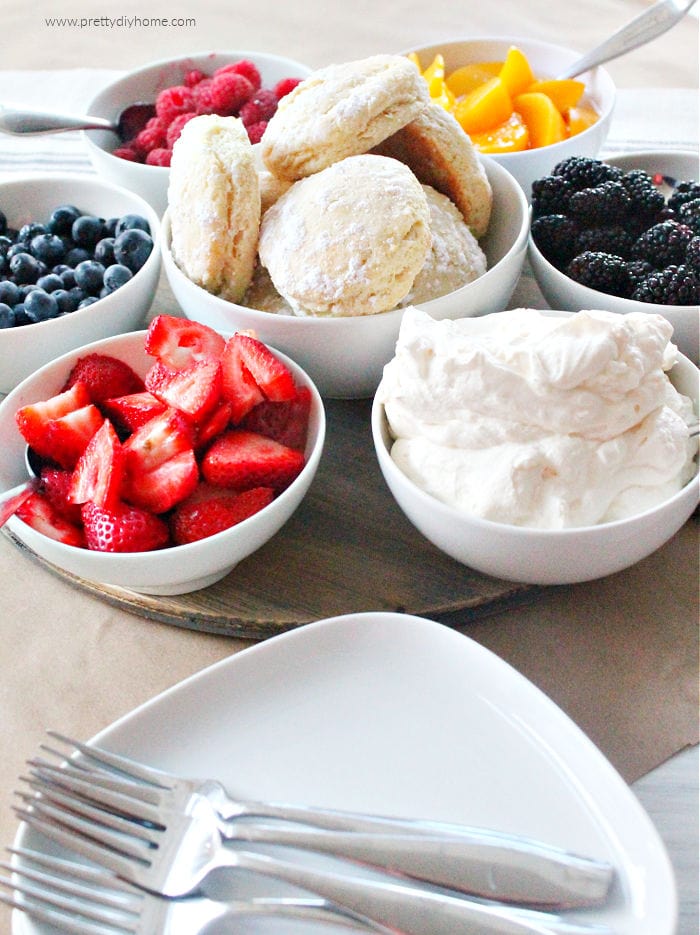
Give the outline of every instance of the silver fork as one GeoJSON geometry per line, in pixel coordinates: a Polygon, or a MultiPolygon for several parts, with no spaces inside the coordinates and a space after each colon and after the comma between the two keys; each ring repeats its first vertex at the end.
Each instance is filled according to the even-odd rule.
{"type": "Polygon", "coordinates": [[[9,897],[0,892],[0,901],[37,919],[76,935],[168,935],[197,935],[213,923],[224,924],[258,916],[337,925],[350,930],[392,935],[389,930],[321,899],[258,898],[225,903],[202,897],[183,900],[167,900],[141,890],[106,871],[24,848],[8,849],[10,853],[20,858],[22,862],[11,864],[0,860],[0,868],[13,873],[12,879],[0,876],[0,885],[12,893],[9,897]]]}
{"type": "MultiPolygon", "coordinates": [[[[347,858],[425,882],[492,899],[562,909],[603,903],[614,877],[610,864],[574,855],[531,839],[452,824],[387,818],[283,804],[231,800],[220,783],[177,778],[51,731],[50,735],[80,752],[85,759],[62,763],[60,771],[41,760],[30,761],[40,781],[58,783],[70,776],[72,790],[112,808],[125,804],[107,797],[112,791],[141,801],[125,803],[133,810],[152,805],[152,810],[141,814],[173,820],[191,811],[197,798],[203,796],[212,805],[222,839],[229,841],[286,845],[347,858]],[[254,818],[277,819],[276,825],[240,820],[254,818]]],[[[43,747],[55,756],[62,757],[56,751],[43,747]]]]}
{"type": "Polygon", "coordinates": [[[546,912],[516,909],[492,902],[480,901],[410,884],[395,878],[345,874],[282,860],[259,853],[223,848],[212,806],[203,798],[196,799],[190,815],[178,815],[165,827],[159,814],[133,811],[124,795],[116,812],[91,804],[70,790],[73,780],[68,778],[60,790],[43,782],[32,783],[42,791],[28,798],[27,808],[16,810],[20,818],[47,837],[141,888],[175,898],[199,893],[211,872],[224,870],[234,875],[230,885],[235,886],[235,870],[245,870],[298,887],[381,925],[386,925],[405,935],[537,935],[556,932],[579,935],[609,933],[607,928],[581,925],[546,912]]]}

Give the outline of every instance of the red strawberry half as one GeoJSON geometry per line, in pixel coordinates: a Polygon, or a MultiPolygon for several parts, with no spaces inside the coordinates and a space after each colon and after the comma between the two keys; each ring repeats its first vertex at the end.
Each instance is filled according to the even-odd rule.
{"type": "Polygon", "coordinates": [[[293,399],[277,402],[266,400],[254,407],[243,419],[241,427],[271,438],[283,445],[303,451],[306,445],[311,403],[311,391],[306,387],[299,387],[293,399]]]}
{"type": "Polygon", "coordinates": [[[110,421],[106,419],[91,439],[73,471],[69,500],[77,505],[91,500],[100,506],[111,508],[119,499],[124,471],[124,455],[121,443],[110,421]]]}
{"type": "Polygon", "coordinates": [[[19,409],[16,414],[17,425],[26,442],[40,457],[54,462],[65,468],[73,468],[91,438],[105,419],[95,405],[91,403],[85,384],[78,382],[69,389],[45,401],[30,404],[19,409]]]}
{"type": "Polygon", "coordinates": [[[179,545],[203,539],[239,523],[269,504],[274,499],[274,491],[268,487],[258,487],[237,493],[201,483],[196,489],[192,496],[176,507],[171,518],[171,530],[174,541],[179,545]]]}
{"type": "Polygon", "coordinates": [[[163,413],[167,407],[165,403],[157,399],[152,393],[145,391],[106,400],[102,403],[101,408],[117,427],[123,431],[132,432],[139,428],[156,415],[163,413]]]}
{"type": "Polygon", "coordinates": [[[148,551],[160,548],[169,543],[169,530],[167,524],[159,517],[147,511],[121,503],[110,510],[88,501],[81,509],[88,548],[97,551],[122,553],[148,551]]]}
{"type": "Polygon", "coordinates": [[[218,437],[212,444],[202,460],[202,474],[209,483],[237,490],[243,490],[261,486],[271,487],[277,492],[282,491],[294,480],[304,467],[305,459],[302,453],[256,433],[244,430],[231,430],[218,437]]]}
{"type": "Polygon", "coordinates": [[[68,520],[56,510],[48,498],[38,492],[31,495],[16,511],[16,515],[26,523],[37,531],[48,537],[67,545],[84,548],[86,543],[85,536],[82,529],[68,520]]]}
{"type": "Polygon", "coordinates": [[[199,479],[199,470],[192,445],[192,432],[184,416],[175,410],[169,408],[164,414],[155,417],[138,430],[124,443],[125,467],[122,489],[123,499],[136,506],[158,513],[165,512],[184,499],[193,491],[199,479]]]}
{"type": "Polygon", "coordinates": [[[283,362],[261,341],[249,335],[242,333],[236,333],[227,340],[227,351],[232,345],[236,347],[243,363],[266,398],[275,401],[289,400],[294,397],[296,390],[293,375],[283,362]]]}
{"type": "Polygon", "coordinates": [[[128,364],[114,357],[97,353],[93,353],[79,359],[71,371],[63,389],[68,389],[76,383],[81,382],[86,386],[92,402],[99,403],[110,398],[143,391],[143,381],[128,364]]]}
{"type": "Polygon", "coordinates": [[[40,479],[40,491],[48,500],[57,512],[64,518],[76,525],[81,525],[81,507],[68,499],[72,483],[73,471],[45,466],[41,468],[40,479]]]}
{"type": "Polygon", "coordinates": [[[196,422],[200,421],[213,410],[220,400],[222,385],[221,366],[218,361],[199,360],[180,370],[175,370],[158,361],[151,368],[146,376],[146,387],[149,392],[166,404],[183,412],[196,422]]]}
{"type": "Polygon", "coordinates": [[[145,349],[147,354],[156,358],[172,369],[182,369],[199,360],[219,360],[224,350],[225,339],[210,327],[200,323],[167,315],[159,315],[153,319],[148,329],[145,341],[145,349]]]}
{"type": "Polygon", "coordinates": [[[231,406],[231,421],[235,424],[239,423],[250,410],[265,399],[253,376],[245,365],[239,343],[228,340],[221,359],[222,373],[222,390],[223,396],[231,406]]]}

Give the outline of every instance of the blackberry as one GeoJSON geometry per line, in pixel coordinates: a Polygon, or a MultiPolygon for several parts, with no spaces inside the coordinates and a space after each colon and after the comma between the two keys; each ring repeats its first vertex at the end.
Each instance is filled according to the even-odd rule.
{"type": "Polygon", "coordinates": [[[551,214],[536,218],[532,221],[531,228],[532,237],[539,250],[554,265],[560,267],[566,264],[576,254],[575,244],[577,232],[577,226],[573,220],[562,214],[551,214]]]}
{"type": "Polygon", "coordinates": [[[625,260],[621,257],[602,252],[592,251],[586,251],[573,258],[566,268],[566,274],[575,281],[590,288],[612,295],[627,297],[630,291],[630,277],[625,260]]]}
{"type": "Polygon", "coordinates": [[[666,220],[649,228],[639,236],[632,248],[632,258],[645,260],[660,269],[673,264],[677,265],[683,262],[687,245],[693,237],[693,230],[687,226],[672,220],[666,220]]]}
{"type": "Polygon", "coordinates": [[[627,263],[627,267],[632,290],[650,274],[654,271],[654,267],[645,260],[632,260],[627,263]]]}
{"type": "Polygon", "coordinates": [[[630,211],[638,217],[647,218],[655,217],[665,206],[665,200],[661,191],[654,185],[652,177],[643,170],[631,170],[623,175],[620,181],[630,198],[630,211]]]}
{"type": "Polygon", "coordinates": [[[593,187],[610,180],[617,180],[625,173],[617,167],[611,166],[600,160],[581,156],[571,156],[557,164],[551,173],[555,176],[565,178],[577,190],[593,187]]]}
{"type": "Polygon", "coordinates": [[[531,202],[534,217],[556,214],[565,214],[567,210],[570,196],[574,190],[572,186],[566,179],[550,175],[534,181],[532,185],[532,195],[531,202]]]}
{"type": "Polygon", "coordinates": [[[672,265],[660,270],[655,270],[644,279],[632,292],[631,298],[640,302],[668,305],[696,305],[700,303],[700,280],[694,271],[685,265],[672,265]]]}
{"type": "Polygon", "coordinates": [[[679,208],[677,213],[679,221],[692,229],[695,235],[700,235],[700,197],[683,203],[679,208]]]}
{"type": "Polygon", "coordinates": [[[685,260],[685,264],[698,275],[700,275],[700,236],[694,236],[689,242],[686,248],[685,260]]]}
{"type": "Polygon", "coordinates": [[[677,183],[674,191],[669,198],[667,203],[670,208],[675,211],[679,210],[681,205],[687,202],[700,198],[700,183],[692,181],[682,181],[677,183]]]}
{"type": "Polygon", "coordinates": [[[596,186],[582,189],[573,193],[569,200],[568,213],[577,219],[581,225],[592,226],[599,224],[614,224],[620,222],[626,217],[631,205],[631,200],[624,187],[619,181],[606,181],[596,186]]]}
{"type": "Polygon", "coordinates": [[[588,228],[579,233],[576,240],[576,254],[587,251],[604,252],[628,258],[636,238],[636,233],[621,225],[613,225],[588,228]]]}

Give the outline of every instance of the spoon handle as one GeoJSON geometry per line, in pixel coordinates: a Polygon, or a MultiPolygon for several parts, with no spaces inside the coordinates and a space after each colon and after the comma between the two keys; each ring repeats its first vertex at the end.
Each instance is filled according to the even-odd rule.
{"type": "Polygon", "coordinates": [[[33,135],[83,129],[103,129],[114,130],[114,125],[104,118],[66,115],[59,115],[37,111],[15,109],[0,107],[0,132],[15,135],[33,135]]]}
{"type": "Polygon", "coordinates": [[[33,478],[28,481],[24,482],[0,495],[0,527],[4,525],[23,503],[38,487],[38,478],[33,478]]]}
{"type": "Polygon", "coordinates": [[[697,0],[660,0],[651,7],[637,16],[601,44],[580,58],[558,76],[560,78],[572,78],[596,66],[623,55],[651,41],[669,29],[682,19],[697,0]]]}

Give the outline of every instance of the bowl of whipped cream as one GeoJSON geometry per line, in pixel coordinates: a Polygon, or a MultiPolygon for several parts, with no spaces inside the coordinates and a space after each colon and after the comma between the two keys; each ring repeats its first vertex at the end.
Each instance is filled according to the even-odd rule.
{"type": "Polygon", "coordinates": [[[659,548],[678,531],[698,506],[698,369],[671,341],[672,327],[661,315],[640,313],[623,316],[597,309],[575,313],[514,309],[477,318],[437,321],[418,308],[405,311],[393,359],[386,365],[372,407],[372,434],[381,471],[396,501],[413,525],[440,550],[478,571],[507,580],[538,584],[566,584],[599,578],[631,566],[659,548]]]}

